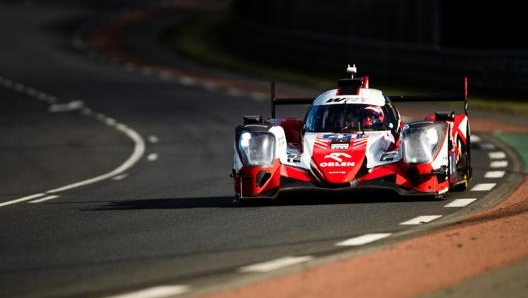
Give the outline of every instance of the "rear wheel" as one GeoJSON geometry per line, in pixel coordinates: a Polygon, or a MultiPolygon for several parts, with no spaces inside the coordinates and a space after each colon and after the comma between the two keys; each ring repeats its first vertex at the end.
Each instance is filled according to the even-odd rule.
{"type": "Polygon", "coordinates": [[[461,150],[461,157],[457,165],[457,169],[459,180],[451,187],[455,191],[464,191],[468,189],[469,185],[469,181],[471,177],[471,170],[469,148],[469,144],[466,145],[462,144],[460,140],[458,140],[458,145],[461,150]]]}

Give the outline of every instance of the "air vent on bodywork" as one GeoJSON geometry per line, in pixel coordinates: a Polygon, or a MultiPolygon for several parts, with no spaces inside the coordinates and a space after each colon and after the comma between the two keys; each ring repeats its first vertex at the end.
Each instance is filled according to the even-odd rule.
{"type": "Polygon", "coordinates": [[[269,179],[271,177],[271,173],[268,171],[260,171],[257,175],[256,180],[256,184],[258,187],[262,187],[269,179]]]}

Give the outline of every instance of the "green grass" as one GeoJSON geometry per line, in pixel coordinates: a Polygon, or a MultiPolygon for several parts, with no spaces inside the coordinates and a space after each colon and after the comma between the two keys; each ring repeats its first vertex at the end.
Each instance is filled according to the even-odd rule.
{"type": "MultiPolygon", "coordinates": [[[[164,35],[162,42],[181,55],[200,64],[227,69],[236,72],[247,75],[268,78],[278,81],[300,84],[317,89],[327,89],[335,86],[335,77],[328,78],[322,75],[307,75],[303,73],[296,72],[296,70],[261,62],[250,58],[244,53],[239,52],[236,41],[243,42],[243,37],[233,37],[229,27],[229,13],[225,11],[215,11],[206,13],[187,21],[176,29],[171,29],[164,35]]],[[[528,114],[528,104],[513,98],[502,98],[478,96],[470,96],[470,104],[471,108],[483,109],[516,114],[528,114]]],[[[395,94],[408,93],[416,91],[392,86],[379,86],[386,94],[395,94]]]]}

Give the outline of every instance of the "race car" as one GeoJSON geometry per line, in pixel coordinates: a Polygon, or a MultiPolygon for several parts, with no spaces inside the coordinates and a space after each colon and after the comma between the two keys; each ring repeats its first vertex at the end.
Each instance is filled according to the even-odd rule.
{"type": "Polygon", "coordinates": [[[423,195],[443,199],[448,192],[466,190],[472,175],[470,152],[470,129],[468,113],[467,78],[464,78],[464,90],[459,95],[435,96],[389,96],[377,89],[369,88],[369,76],[354,77],[357,72],[356,65],[346,66],[350,77],[338,80],[337,88],[325,91],[314,98],[285,98],[275,97],[275,84],[271,83],[271,117],[266,119],[261,115],[243,115],[243,124],[236,127],[234,141],[234,161],[231,175],[234,183],[235,201],[269,198],[274,200],[281,192],[288,191],[313,189],[333,191],[364,189],[375,191],[382,189],[394,191],[400,195],[423,195]],[[428,114],[422,119],[404,122],[395,104],[404,101],[463,101],[463,112],[445,111],[428,114]],[[308,105],[304,119],[276,116],[277,105],[308,105]]]}

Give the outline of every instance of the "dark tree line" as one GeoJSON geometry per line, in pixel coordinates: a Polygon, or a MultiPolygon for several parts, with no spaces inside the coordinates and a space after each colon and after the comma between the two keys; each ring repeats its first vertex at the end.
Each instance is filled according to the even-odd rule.
{"type": "Polygon", "coordinates": [[[523,49],[528,47],[528,39],[524,35],[526,14],[520,6],[521,2],[511,0],[491,1],[448,0],[235,0],[232,7],[244,17],[265,25],[305,31],[394,42],[421,44],[452,48],[511,49],[523,49]]]}

